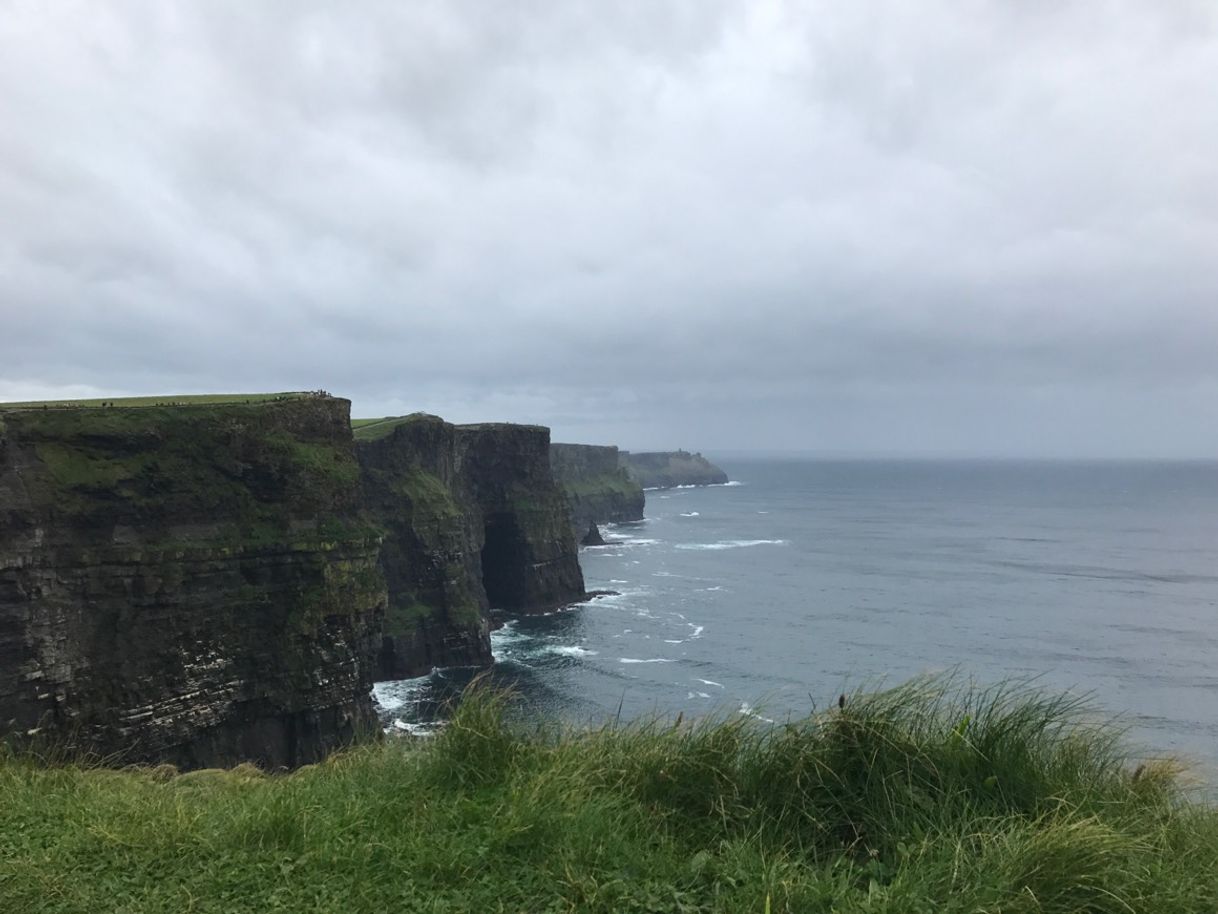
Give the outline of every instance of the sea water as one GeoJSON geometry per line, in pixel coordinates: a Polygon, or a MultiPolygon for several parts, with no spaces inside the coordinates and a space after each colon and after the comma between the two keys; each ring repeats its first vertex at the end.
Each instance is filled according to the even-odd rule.
{"type": "MultiPolygon", "coordinates": [[[[1088,693],[1098,708],[1121,717],[1133,743],[1148,754],[1177,754],[1210,771],[1218,769],[1218,463],[1030,462],[741,459],[719,461],[734,481],[728,485],[647,492],[646,521],[606,528],[607,545],[580,550],[588,587],[617,593],[565,611],[511,621],[493,635],[497,682],[514,688],[526,712],[581,723],[651,714],[743,714],[775,721],[806,714],[854,688],[894,685],[919,674],[946,673],[982,684],[1018,677],[1042,689],[1088,693]]],[[[404,730],[427,725],[471,671],[447,670],[419,680],[377,686],[386,724],[404,730]]]]}

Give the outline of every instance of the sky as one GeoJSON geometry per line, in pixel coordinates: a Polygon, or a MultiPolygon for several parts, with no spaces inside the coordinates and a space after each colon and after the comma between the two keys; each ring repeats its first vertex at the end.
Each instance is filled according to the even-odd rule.
{"type": "Polygon", "coordinates": [[[357,417],[431,411],[454,421],[507,420],[551,425],[555,439],[632,447],[980,456],[1218,457],[1218,7],[1207,0],[887,0],[542,2],[246,0],[0,0],[0,400],[322,388],[351,399],[357,417]]]}

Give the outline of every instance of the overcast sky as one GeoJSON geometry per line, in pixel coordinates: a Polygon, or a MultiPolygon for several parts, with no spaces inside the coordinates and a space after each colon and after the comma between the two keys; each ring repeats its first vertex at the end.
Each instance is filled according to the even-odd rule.
{"type": "Polygon", "coordinates": [[[0,398],[325,388],[353,400],[357,416],[431,410],[455,421],[501,419],[551,424],[556,439],[650,447],[1008,455],[1218,456],[1218,7],[1207,0],[784,2],[439,2],[0,1],[0,398]]]}

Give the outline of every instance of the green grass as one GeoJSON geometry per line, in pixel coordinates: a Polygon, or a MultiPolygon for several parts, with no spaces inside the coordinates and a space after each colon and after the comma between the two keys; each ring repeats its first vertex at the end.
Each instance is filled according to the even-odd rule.
{"type": "Polygon", "coordinates": [[[563,491],[573,498],[588,498],[602,497],[615,494],[625,497],[634,497],[641,494],[641,486],[623,472],[607,474],[577,481],[563,481],[559,483],[563,491]]]}
{"type": "Polygon", "coordinates": [[[247,767],[177,776],[165,769],[105,771],[6,757],[0,765],[0,910],[23,912],[559,912],[889,912],[893,914],[1012,912],[1213,912],[1218,904],[1218,811],[1191,798],[1169,764],[1136,765],[1124,757],[1113,731],[1092,725],[1078,702],[1010,688],[978,692],[924,680],[893,691],[849,696],[844,707],[772,728],[739,716],[701,723],[655,722],[569,734],[526,733],[511,724],[504,696],[475,691],[437,739],[420,744],[389,743],[356,749],[290,775],[265,776],[247,767]]]}
{"type": "Polygon", "coordinates": [[[415,413],[404,416],[394,417],[385,417],[377,419],[352,419],[351,423],[356,440],[368,441],[381,439],[388,436],[399,426],[415,421],[433,418],[424,413],[415,413]]]}
{"type": "Polygon", "coordinates": [[[62,408],[98,408],[111,405],[116,408],[138,408],[182,405],[187,406],[250,403],[261,403],[278,400],[307,398],[314,395],[306,392],[283,392],[279,393],[191,395],[162,395],[150,397],[143,397],[42,401],[0,402],[0,410],[15,409],[62,408]]]}

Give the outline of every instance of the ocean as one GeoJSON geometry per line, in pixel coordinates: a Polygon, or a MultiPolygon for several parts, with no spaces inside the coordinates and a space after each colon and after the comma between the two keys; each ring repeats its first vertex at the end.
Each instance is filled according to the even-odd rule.
{"type": "MultiPolygon", "coordinates": [[[[496,682],[513,688],[524,713],[581,724],[651,715],[746,714],[778,722],[826,706],[854,688],[894,685],[921,674],[947,674],[983,685],[1016,678],[1037,688],[1087,693],[1099,711],[1119,717],[1134,748],[1147,756],[1174,754],[1211,773],[1218,769],[1218,463],[721,459],[731,484],[647,492],[646,521],[606,528],[609,545],[580,551],[588,587],[618,593],[550,615],[513,620],[493,634],[496,682]]],[[[467,670],[441,670],[421,679],[378,685],[376,695],[388,728],[418,732],[434,727],[450,697],[473,675],[467,670]]]]}

